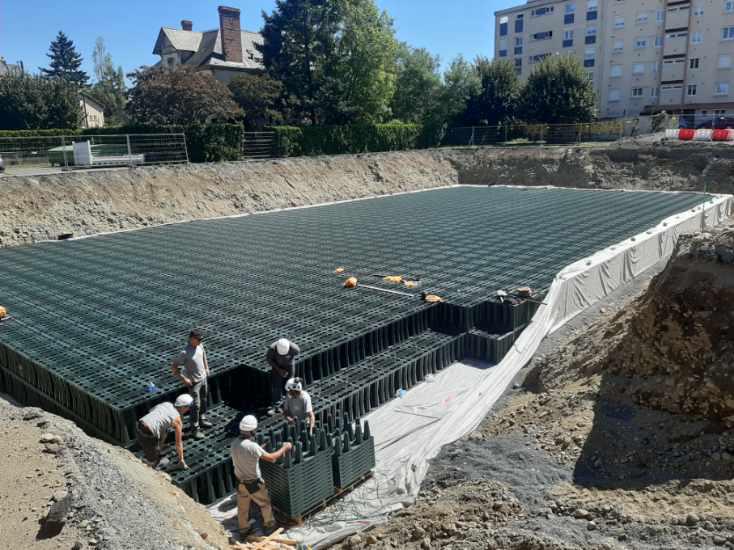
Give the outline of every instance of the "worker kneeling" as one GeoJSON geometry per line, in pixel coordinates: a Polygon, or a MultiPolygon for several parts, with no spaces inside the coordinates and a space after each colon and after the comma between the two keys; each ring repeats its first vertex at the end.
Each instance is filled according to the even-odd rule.
{"type": "Polygon", "coordinates": [[[236,477],[238,481],[237,497],[238,511],[238,523],[242,539],[250,533],[249,518],[250,505],[252,501],[260,507],[266,534],[270,534],[274,530],[275,524],[270,497],[266,486],[261,474],[260,460],[275,462],[292,448],[291,442],[285,442],[279,450],[268,454],[254,439],[258,423],[254,416],[248,415],[243,418],[239,425],[240,436],[231,444],[231,454],[236,477]]]}
{"type": "Polygon", "coordinates": [[[136,438],[139,445],[143,450],[145,458],[151,466],[161,469],[165,468],[169,462],[166,458],[161,458],[161,451],[170,430],[175,431],[175,444],[178,457],[178,467],[182,469],[189,469],[184,459],[183,444],[183,422],[181,416],[187,414],[193,405],[193,397],[189,394],[182,394],[176,399],[175,403],[165,402],[155,406],[150,412],[138,421],[136,432],[136,438]]]}
{"type": "Polygon", "coordinates": [[[307,391],[303,391],[303,382],[301,378],[292,378],[287,381],[285,389],[287,393],[283,406],[283,414],[289,422],[293,422],[297,419],[303,422],[307,422],[311,435],[315,426],[315,418],[311,398],[307,391]]]}

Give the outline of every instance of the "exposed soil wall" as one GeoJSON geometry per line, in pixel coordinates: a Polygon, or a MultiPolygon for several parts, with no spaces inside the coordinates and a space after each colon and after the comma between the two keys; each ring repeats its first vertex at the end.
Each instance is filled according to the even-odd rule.
{"type": "Polygon", "coordinates": [[[7,247],[48,239],[71,233],[77,236],[186,220],[229,215],[415,190],[462,183],[484,184],[545,185],[609,188],[734,191],[734,147],[688,144],[672,146],[630,144],[594,147],[457,148],[378,154],[286,159],[269,161],[150,167],[116,170],[62,173],[38,176],[4,176],[0,178],[0,246],[7,247]]]}

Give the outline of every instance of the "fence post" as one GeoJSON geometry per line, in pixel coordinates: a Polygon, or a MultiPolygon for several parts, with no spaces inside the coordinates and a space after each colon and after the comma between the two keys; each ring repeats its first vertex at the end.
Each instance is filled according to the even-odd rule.
{"type": "Polygon", "coordinates": [[[133,164],[132,160],[131,147],[130,135],[126,133],[126,142],[127,148],[128,162],[129,166],[132,166],[133,164]]]}
{"type": "Polygon", "coordinates": [[[186,163],[188,163],[190,162],[189,158],[187,145],[186,142],[185,134],[183,131],[181,134],[181,137],[183,141],[183,146],[186,157],[186,163]]]}
{"type": "Polygon", "coordinates": [[[61,136],[62,151],[64,162],[64,167],[68,169],[68,164],[66,147],[65,138],[64,136],[61,136]]]}

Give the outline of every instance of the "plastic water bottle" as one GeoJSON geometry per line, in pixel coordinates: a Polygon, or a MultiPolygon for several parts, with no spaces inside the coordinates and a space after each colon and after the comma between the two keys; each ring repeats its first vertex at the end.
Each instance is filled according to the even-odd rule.
{"type": "Polygon", "coordinates": [[[158,390],[157,386],[156,386],[151,380],[146,387],[146,392],[150,394],[157,392],[158,390]]]}

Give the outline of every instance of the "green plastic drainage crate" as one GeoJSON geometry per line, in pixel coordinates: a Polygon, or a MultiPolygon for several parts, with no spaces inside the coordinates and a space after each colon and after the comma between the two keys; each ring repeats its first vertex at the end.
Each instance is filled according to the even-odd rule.
{"type": "Polygon", "coordinates": [[[310,439],[308,451],[304,452],[302,444],[296,441],[295,448],[282,459],[275,463],[261,462],[261,470],[269,490],[273,506],[280,512],[290,518],[297,519],[319,507],[336,494],[332,468],[333,448],[328,444],[326,434],[322,431],[310,439]]]}
{"type": "Polygon", "coordinates": [[[363,430],[358,420],[354,429],[349,424],[347,432],[336,435],[334,439],[334,453],[333,460],[334,484],[339,490],[349,487],[366,476],[376,465],[374,439],[371,435],[368,422],[365,422],[363,430]]]}

